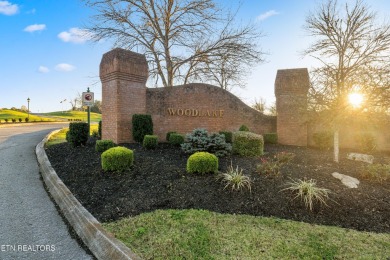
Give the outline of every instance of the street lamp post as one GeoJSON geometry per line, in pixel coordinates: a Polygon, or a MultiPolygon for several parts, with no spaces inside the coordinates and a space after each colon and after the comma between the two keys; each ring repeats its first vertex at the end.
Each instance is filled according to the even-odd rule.
{"type": "Polygon", "coordinates": [[[30,98],[27,99],[28,105],[28,122],[29,120],[30,109],[29,108],[30,98]]]}

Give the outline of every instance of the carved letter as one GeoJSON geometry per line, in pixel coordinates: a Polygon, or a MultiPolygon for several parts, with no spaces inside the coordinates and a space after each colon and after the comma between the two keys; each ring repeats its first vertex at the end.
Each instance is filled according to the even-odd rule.
{"type": "Polygon", "coordinates": [[[191,110],[190,109],[186,109],[184,113],[185,113],[186,116],[191,116],[191,110]]]}
{"type": "Polygon", "coordinates": [[[168,108],[168,111],[169,115],[174,116],[175,114],[175,110],[171,108],[168,108]]]}
{"type": "Polygon", "coordinates": [[[214,110],[213,113],[213,117],[217,117],[217,112],[219,111],[214,110]]]}
{"type": "Polygon", "coordinates": [[[199,111],[195,109],[192,109],[192,116],[195,117],[199,115],[199,111]]]}
{"type": "Polygon", "coordinates": [[[220,114],[220,117],[223,117],[224,113],[224,110],[219,110],[220,114]]]}
{"type": "Polygon", "coordinates": [[[183,116],[184,114],[184,113],[183,109],[179,109],[178,108],[177,113],[179,116],[183,116]]]}

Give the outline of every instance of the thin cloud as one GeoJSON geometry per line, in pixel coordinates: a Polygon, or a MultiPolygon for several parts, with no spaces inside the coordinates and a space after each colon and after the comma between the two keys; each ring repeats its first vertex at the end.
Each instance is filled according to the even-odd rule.
{"type": "Polygon", "coordinates": [[[46,25],[44,24],[32,24],[34,25],[30,25],[25,28],[24,31],[29,32],[41,31],[46,29],[46,25]]]}
{"type": "Polygon", "coordinates": [[[48,73],[50,71],[49,68],[48,68],[44,66],[40,66],[39,65],[38,72],[43,73],[48,73]]]}
{"type": "Polygon", "coordinates": [[[19,11],[19,6],[17,4],[13,4],[7,1],[0,1],[0,14],[9,15],[9,16],[12,15],[17,14],[19,11]]]}
{"type": "Polygon", "coordinates": [[[280,13],[274,10],[269,10],[271,11],[268,11],[259,15],[260,16],[257,16],[256,20],[259,21],[263,21],[273,16],[277,15],[281,14],[280,13]]]}
{"type": "Polygon", "coordinates": [[[78,28],[72,28],[67,31],[61,32],[62,33],[58,34],[58,38],[65,42],[69,42],[79,44],[85,43],[87,41],[92,39],[93,38],[93,34],[87,30],[78,28]]]}
{"type": "Polygon", "coordinates": [[[75,68],[75,66],[65,63],[59,63],[61,64],[57,64],[55,67],[55,70],[63,72],[69,72],[74,70],[75,68]]]}
{"type": "Polygon", "coordinates": [[[35,14],[36,13],[36,9],[34,8],[26,12],[28,14],[35,14]]]}

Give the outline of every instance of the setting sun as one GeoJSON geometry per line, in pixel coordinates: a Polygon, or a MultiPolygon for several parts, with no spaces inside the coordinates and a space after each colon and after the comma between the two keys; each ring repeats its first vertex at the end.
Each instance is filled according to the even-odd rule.
{"type": "Polygon", "coordinates": [[[363,99],[363,95],[359,93],[352,93],[348,95],[348,100],[350,104],[354,107],[360,107],[361,103],[362,105],[363,99]]]}

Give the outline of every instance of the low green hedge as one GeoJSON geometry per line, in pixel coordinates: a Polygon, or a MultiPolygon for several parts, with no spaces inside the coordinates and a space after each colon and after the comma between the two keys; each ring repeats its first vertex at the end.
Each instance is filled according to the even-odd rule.
{"type": "Polygon", "coordinates": [[[105,171],[116,171],[120,172],[125,170],[132,166],[134,161],[134,155],[133,151],[124,147],[115,147],[109,149],[102,153],[101,157],[102,165],[102,169],[105,171]]]}
{"type": "Polygon", "coordinates": [[[259,156],[263,155],[264,145],[264,141],[262,136],[254,133],[243,131],[233,132],[233,142],[232,149],[233,153],[244,156],[259,156]]]}
{"type": "Polygon", "coordinates": [[[269,144],[277,144],[278,140],[278,138],[277,133],[266,133],[263,135],[264,141],[264,143],[269,144]]]}
{"type": "Polygon", "coordinates": [[[178,132],[173,131],[169,131],[168,133],[167,131],[166,137],[166,141],[169,142],[170,142],[170,136],[171,134],[175,134],[178,132]]]}
{"type": "Polygon", "coordinates": [[[116,144],[111,140],[97,140],[96,142],[95,149],[96,151],[101,153],[107,150],[116,146],[116,144]]]}
{"type": "Polygon", "coordinates": [[[185,139],[183,135],[175,133],[171,133],[169,139],[169,143],[175,146],[179,146],[184,143],[185,139]]]}
{"type": "Polygon", "coordinates": [[[216,173],[218,170],[218,158],[214,155],[210,153],[206,152],[196,152],[189,157],[187,161],[187,165],[186,168],[188,173],[198,173],[202,174],[209,173],[216,173]]]}
{"type": "Polygon", "coordinates": [[[143,141],[143,147],[147,149],[155,149],[157,147],[158,143],[158,136],[156,135],[145,135],[143,141]]]}

